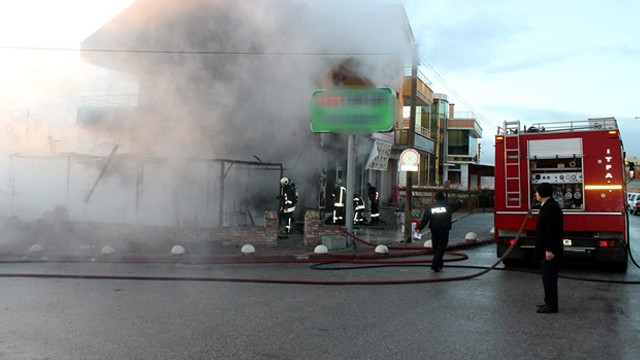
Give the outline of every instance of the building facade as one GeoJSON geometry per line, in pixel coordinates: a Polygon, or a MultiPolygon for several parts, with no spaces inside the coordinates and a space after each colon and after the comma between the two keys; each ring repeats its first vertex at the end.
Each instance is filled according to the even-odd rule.
{"type": "Polygon", "coordinates": [[[475,190],[488,185],[482,178],[493,176],[492,167],[488,167],[479,163],[479,159],[480,151],[478,139],[482,138],[482,129],[477,120],[474,112],[454,112],[455,104],[449,104],[449,116],[447,121],[446,142],[447,155],[445,164],[446,168],[446,180],[450,185],[458,187],[465,190],[475,190]]]}

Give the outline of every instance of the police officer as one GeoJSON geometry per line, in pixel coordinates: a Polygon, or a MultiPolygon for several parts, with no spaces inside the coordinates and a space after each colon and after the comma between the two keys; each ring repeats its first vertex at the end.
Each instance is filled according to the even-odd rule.
{"type": "Polygon", "coordinates": [[[449,231],[451,228],[451,221],[452,213],[458,210],[462,204],[461,199],[454,203],[445,202],[444,192],[438,191],[435,196],[436,201],[426,207],[425,211],[419,224],[415,230],[417,234],[428,225],[430,229],[432,237],[433,257],[431,268],[434,272],[439,272],[443,267],[443,257],[447,247],[449,239],[449,231]]]}
{"type": "Polygon", "coordinates": [[[285,228],[283,232],[290,233],[292,226],[292,221],[293,213],[295,210],[297,202],[297,190],[287,177],[283,177],[280,179],[281,189],[281,193],[278,198],[280,201],[280,222],[285,222],[285,228]]]}

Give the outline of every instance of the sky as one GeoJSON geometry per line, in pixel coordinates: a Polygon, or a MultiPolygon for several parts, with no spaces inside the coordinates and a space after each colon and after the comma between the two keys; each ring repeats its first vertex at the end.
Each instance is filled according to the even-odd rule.
{"type": "Polygon", "coordinates": [[[640,115],[638,97],[640,93],[640,25],[637,20],[640,9],[640,2],[629,0],[597,1],[561,0],[551,1],[495,0],[479,2],[468,0],[406,0],[405,5],[421,56],[427,65],[427,75],[433,83],[434,91],[448,94],[458,111],[474,111],[483,129],[481,162],[493,163],[493,136],[504,121],[520,120],[524,126],[539,122],[569,121],[600,117],[615,117],[618,121],[627,156],[640,157],[640,143],[638,139],[640,121],[634,118],[640,115]]]}
{"type": "MultiPolygon", "coordinates": [[[[422,70],[430,80],[433,91],[448,95],[457,112],[473,111],[483,130],[481,163],[493,163],[493,136],[504,121],[520,120],[524,126],[540,122],[574,121],[597,117],[615,117],[618,121],[628,156],[640,157],[640,142],[636,141],[640,132],[638,97],[640,92],[640,25],[637,21],[640,3],[634,0],[593,1],[589,0],[540,0],[535,2],[519,0],[495,0],[480,2],[469,0],[403,0],[420,54],[422,70]]],[[[0,118],[18,123],[24,120],[62,126],[75,122],[75,109],[81,104],[83,96],[135,92],[135,80],[82,62],[78,50],[81,42],[134,1],[130,0],[23,0],[1,2],[0,10],[0,118]],[[63,48],[69,51],[28,50],[15,48],[63,48]]],[[[28,131],[48,132],[46,126],[28,131]]]]}

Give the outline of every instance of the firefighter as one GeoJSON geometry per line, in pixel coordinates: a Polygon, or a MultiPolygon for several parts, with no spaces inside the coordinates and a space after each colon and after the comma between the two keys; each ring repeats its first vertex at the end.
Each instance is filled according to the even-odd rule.
{"type": "Polygon", "coordinates": [[[354,196],[353,204],[354,208],[354,216],[353,223],[356,224],[360,224],[364,222],[364,212],[366,208],[364,201],[359,197],[358,196],[354,196]]]}
{"type": "Polygon", "coordinates": [[[433,252],[433,258],[431,268],[434,272],[439,272],[443,267],[443,258],[449,239],[449,231],[451,228],[451,221],[452,213],[458,210],[462,204],[461,199],[454,203],[445,202],[445,197],[443,191],[438,191],[435,196],[436,201],[428,205],[419,224],[415,230],[417,234],[428,225],[431,231],[433,252]]]}
{"type": "Polygon", "coordinates": [[[370,201],[371,207],[371,219],[370,224],[378,224],[380,215],[379,210],[379,194],[377,190],[374,186],[367,182],[368,190],[368,196],[370,201]]]}
{"type": "MultiPolygon", "coordinates": [[[[334,224],[344,224],[345,222],[346,211],[345,204],[347,189],[342,184],[341,180],[338,180],[336,184],[335,190],[332,195],[333,201],[333,209],[332,218],[329,220],[334,224]]],[[[360,224],[364,222],[364,211],[366,208],[364,201],[359,197],[354,195],[353,202],[353,207],[354,211],[353,220],[353,224],[360,224]]]]}
{"type": "Polygon", "coordinates": [[[345,209],[346,188],[342,184],[341,180],[338,180],[335,189],[334,194],[332,194],[333,200],[333,204],[332,223],[336,224],[340,223],[344,223],[345,209]]]}
{"type": "Polygon", "coordinates": [[[280,207],[279,211],[280,219],[280,223],[284,222],[285,228],[280,232],[285,233],[290,233],[292,228],[293,222],[293,213],[295,210],[298,198],[297,188],[296,190],[295,184],[291,183],[287,177],[282,177],[280,180],[281,188],[281,192],[278,198],[280,201],[280,207]]]}

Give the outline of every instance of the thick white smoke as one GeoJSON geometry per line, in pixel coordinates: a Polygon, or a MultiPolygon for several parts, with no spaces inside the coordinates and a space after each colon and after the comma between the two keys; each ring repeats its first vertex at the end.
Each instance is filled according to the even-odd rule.
{"type": "MultiPolygon", "coordinates": [[[[3,194],[3,213],[36,217],[60,204],[68,206],[71,219],[177,225],[195,217],[204,225],[216,225],[220,165],[202,160],[221,159],[282,163],[287,176],[291,177],[301,190],[303,207],[313,207],[315,201],[313,188],[319,171],[324,166],[319,135],[310,132],[308,108],[312,92],[322,86],[327,74],[341,67],[377,86],[398,87],[402,77],[405,58],[412,44],[403,8],[385,2],[365,1],[254,0],[140,0],[83,42],[83,57],[90,63],[126,73],[137,80],[137,107],[133,115],[112,118],[108,123],[81,123],[74,134],[86,140],[79,140],[61,156],[59,148],[55,159],[29,160],[23,157],[14,157],[6,178],[12,178],[3,194]],[[117,143],[118,151],[87,202],[87,195],[103,167],[106,157],[117,143]],[[86,155],[102,155],[98,159],[86,155]]],[[[263,210],[276,210],[279,173],[235,165],[225,175],[225,210],[252,211],[254,220],[261,221],[263,210]]]]}

